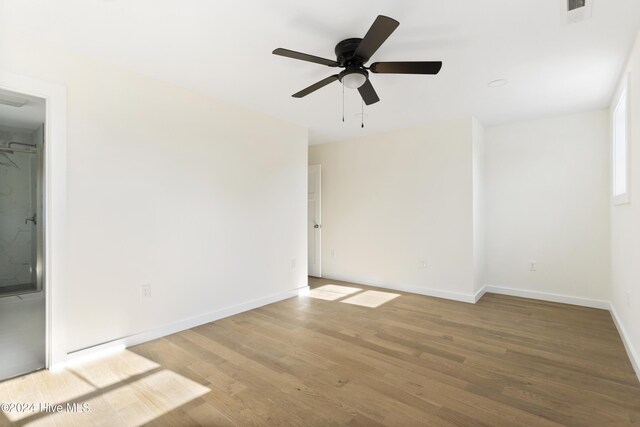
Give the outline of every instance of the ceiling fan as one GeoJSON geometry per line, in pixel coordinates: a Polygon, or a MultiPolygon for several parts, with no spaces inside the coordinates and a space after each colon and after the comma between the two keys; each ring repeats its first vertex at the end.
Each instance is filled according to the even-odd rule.
{"type": "Polygon", "coordinates": [[[363,38],[349,38],[338,43],[335,48],[336,60],[327,59],[282,48],[275,49],[272,53],[278,55],[328,66],[344,68],[341,72],[328,77],[292,95],[296,98],[302,98],[335,81],[341,81],[345,87],[358,90],[364,102],[368,105],[374,104],[380,100],[369,79],[369,73],[418,74],[437,74],[442,66],[442,62],[438,61],[402,62],[376,62],[367,67],[365,65],[380,47],[399,25],[398,21],[383,15],[379,15],[363,38]]]}

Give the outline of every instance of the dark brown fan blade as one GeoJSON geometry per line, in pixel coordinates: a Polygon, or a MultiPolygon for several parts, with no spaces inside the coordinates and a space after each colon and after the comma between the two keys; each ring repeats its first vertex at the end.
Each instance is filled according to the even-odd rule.
{"type": "Polygon", "coordinates": [[[370,105],[375,103],[380,100],[378,96],[369,79],[366,80],[366,81],[358,90],[362,97],[366,105],[370,105]]]}
{"type": "Polygon", "coordinates": [[[299,98],[306,96],[315,91],[333,82],[338,80],[338,75],[333,75],[326,78],[300,91],[292,95],[292,97],[299,98]]]}
{"type": "Polygon", "coordinates": [[[438,74],[442,67],[442,62],[438,61],[425,62],[378,62],[371,64],[370,71],[374,73],[386,73],[409,74],[438,74]]]}
{"type": "Polygon", "coordinates": [[[365,64],[399,25],[399,22],[386,16],[379,15],[374,22],[360,43],[355,52],[355,56],[362,58],[365,64]]]}
{"type": "Polygon", "coordinates": [[[332,67],[336,67],[339,65],[336,61],[315,56],[294,51],[282,48],[277,48],[272,52],[273,54],[304,61],[316,63],[332,67]]]}

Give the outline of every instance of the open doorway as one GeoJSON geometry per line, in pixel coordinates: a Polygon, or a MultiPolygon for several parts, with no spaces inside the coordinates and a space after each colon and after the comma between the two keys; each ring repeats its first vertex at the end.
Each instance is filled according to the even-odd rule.
{"type": "Polygon", "coordinates": [[[40,98],[0,89],[0,349],[0,380],[44,368],[46,363],[46,302],[44,288],[44,159],[46,100],[40,98]]]}
{"type": "Polygon", "coordinates": [[[321,165],[310,165],[308,168],[308,276],[321,277],[321,233],[322,229],[321,216],[321,165]]]}

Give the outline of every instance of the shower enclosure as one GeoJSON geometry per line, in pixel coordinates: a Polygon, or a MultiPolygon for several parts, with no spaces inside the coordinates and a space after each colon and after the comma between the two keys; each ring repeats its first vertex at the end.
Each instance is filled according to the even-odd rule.
{"type": "Polygon", "coordinates": [[[28,143],[23,140],[0,140],[0,298],[38,292],[42,291],[43,236],[42,193],[42,129],[39,129],[28,143]]]}
{"type": "Polygon", "coordinates": [[[44,232],[45,196],[43,192],[45,179],[44,169],[46,108],[46,99],[0,89],[0,381],[44,368],[46,364],[46,302],[45,251],[44,232]]]}

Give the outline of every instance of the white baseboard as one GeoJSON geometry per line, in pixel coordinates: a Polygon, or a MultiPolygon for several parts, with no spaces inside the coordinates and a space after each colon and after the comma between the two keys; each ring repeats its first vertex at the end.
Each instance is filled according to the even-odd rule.
{"type": "MultiPolygon", "coordinates": [[[[308,285],[295,289],[252,300],[244,303],[189,318],[163,326],[99,344],[86,348],[73,351],[67,354],[67,363],[71,363],[100,354],[114,350],[121,349],[143,343],[198,326],[247,311],[297,296],[302,292],[308,291],[308,285]]],[[[51,369],[59,369],[63,367],[60,363],[51,369]]]]}
{"type": "Polygon", "coordinates": [[[477,294],[492,293],[528,298],[575,305],[593,308],[608,310],[611,314],[612,318],[622,340],[631,363],[640,382],[640,357],[638,353],[635,349],[612,303],[601,300],[595,300],[541,292],[486,285],[477,294]]]}
{"type": "Polygon", "coordinates": [[[609,310],[610,305],[608,301],[590,299],[536,291],[518,289],[498,286],[486,285],[477,293],[483,295],[486,293],[492,293],[527,298],[553,302],[568,304],[600,309],[609,310]]]}
{"type": "Polygon", "coordinates": [[[409,285],[401,285],[391,284],[375,279],[338,275],[324,276],[325,279],[357,283],[389,289],[454,300],[469,303],[476,303],[487,293],[492,293],[533,299],[568,304],[610,311],[614,323],[618,330],[634,370],[640,382],[640,357],[636,351],[613,305],[607,301],[583,298],[543,292],[488,285],[484,286],[473,295],[432,289],[409,285]]]}
{"type": "Polygon", "coordinates": [[[561,303],[608,310],[609,308],[609,302],[605,301],[581,298],[549,293],[488,285],[484,286],[473,294],[468,294],[424,287],[407,284],[389,283],[378,279],[343,275],[337,275],[333,274],[323,276],[324,279],[341,281],[378,287],[386,289],[395,290],[418,294],[427,296],[443,298],[468,303],[476,303],[487,293],[493,293],[561,303]]]}
{"type": "MultiPolygon", "coordinates": [[[[588,299],[548,293],[488,285],[484,286],[474,294],[467,294],[428,288],[404,284],[392,284],[374,279],[337,275],[329,275],[322,278],[372,286],[469,303],[475,303],[481,299],[485,293],[493,293],[575,305],[606,310],[610,311],[614,322],[619,332],[630,360],[640,381],[640,358],[633,345],[612,304],[606,301],[588,299]]],[[[204,324],[303,294],[309,290],[308,285],[303,287],[257,299],[237,305],[190,318],[157,328],[68,353],[66,362],[71,363],[116,349],[128,347],[156,339],[204,324]]],[[[64,364],[59,364],[51,369],[63,368],[64,364]]]]}
{"type": "Polygon", "coordinates": [[[378,279],[340,275],[324,275],[322,278],[330,280],[334,280],[366,285],[387,289],[441,298],[468,303],[476,303],[476,295],[455,292],[436,289],[407,284],[388,283],[378,279]]]}
{"type": "Polygon", "coordinates": [[[476,303],[484,296],[487,291],[487,287],[485,286],[482,287],[482,288],[477,291],[474,295],[474,301],[472,302],[476,303]]]}
{"type": "Polygon", "coordinates": [[[611,302],[609,309],[615,325],[620,335],[625,348],[634,370],[637,376],[640,382],[640,356],[636,351],[630,339],[628,334],[621,321],[612,303],[611,302]]]}

